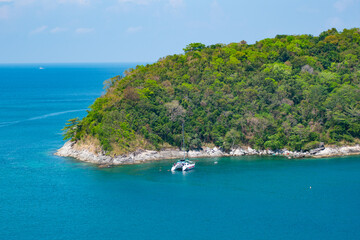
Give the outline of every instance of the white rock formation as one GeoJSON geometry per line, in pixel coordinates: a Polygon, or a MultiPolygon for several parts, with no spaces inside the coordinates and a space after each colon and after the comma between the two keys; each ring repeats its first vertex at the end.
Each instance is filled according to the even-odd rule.
{"type": "MultiPolygon", "coordinates": [[[[82,161],[103,165],[111,165],[134,164],[153,160],[168,159],[179,159],[183,157],[183,152],[176,149],[167,149],[159,151],[147,150],[141,150],[127,154],[113,157],[109,156],[104,153],[97,153],[83,146],[77,146],[74,142],[68,141],[54,154],[56,155],[66,157],[72,157],[82,161]]],[[[255,155],[281,155],[294,158],[307,157],[325,157],[349,155],[360,154],[360,145],[354,145],[356,146],[328,147],[321,150],[315,151],[311,154],[308,152],[292,152],[285,149],[275,152],[271,150],[256,150],[249,147],[243,148],[234,148],[228,153],[216,147],[212,148],[206,147],[200,151],[192,150],[187,153],[187,157],[192,158],[213,157],[232,156],[255,155]]]]}

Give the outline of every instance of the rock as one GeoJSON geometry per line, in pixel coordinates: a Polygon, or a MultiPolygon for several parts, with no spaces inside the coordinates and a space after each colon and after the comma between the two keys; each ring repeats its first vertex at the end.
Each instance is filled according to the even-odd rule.
{"type": "Polygon", "coordinates": [[[102,164],[98,165],[98,168],[109,168],[112,166],[105,164],[102,164]]]}
{"type": "Polygon", "coordinates": [[[231,156],[240,156],[245,155],[245,151],[241,149],[237,148],[238,149],[232,149],[230,153],[231,156]]]}
{"type": "Polygon", "coordinates": [[[325,149],[325,148],[323,145],[322,147],[316,148],[309,151],[310,154],[315,154],[325,149]]]}
{"type": "Polygon", "coordinates": [[[354,145],[356,146],[351,146],[333,147],[327,147],[321,150],[314,154],[315,157],[327,157],[336,156],[349,155],[360,154],[360,145],[354,145]]]}
{"type": "MultiPolygon", "coordinates": [[[[111,157],[102,152],[98,153],[92,152],[91,149],[86,146],[77,146],[74,142],[68,141],[54,154],[56,155],[66,157],[72,157],[82,161],[98,164],[100,168],[115,165],[132,164],[163,159],[179,159],[183,157],[183,152],[177,149],[165,149],[160,151],[146,150],[138,150],[128,154],[111,157]]],[[[233,149],[228,153],[223,151],[219,148],[215,147],[211,149],[207,147],[199,150],[192,150],[187,153],[187,157],[191,158],[212,157],[231,156],[254,155],[281,155],[293,158],[310,157],[326,157],[344,155],[360,154],[360,146],[358,145],[353,146],[331,147],[326,147],[320,145],[320,147],[309,152],[294,152],[284,149],[275,152],[271,150],[260,150],[258,151],[249,147],[243,148],[238,147],[233,149]]]]}

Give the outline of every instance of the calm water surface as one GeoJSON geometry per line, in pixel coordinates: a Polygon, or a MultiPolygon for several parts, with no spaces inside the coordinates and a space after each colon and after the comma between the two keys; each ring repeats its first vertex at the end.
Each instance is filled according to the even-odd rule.
{"type": "Polygon", "coordinates": [[[105,169],[71,159],[53,156],[54,151],[63,144],[61,131],[67,119],[85,116],[87,107],[102,93],[102,82],[137,64],[102,64],[78,65],[41,65],[45,69],[39,70],[40,65],[0,65],[0,239],[182,239],[360,239],[360,157],[349,157],[315,160],[290,160],[279,157],[249,157],[206,159],[197,159],[197,168],[192,172],[171,174],[168,170],[173,161],[164,161],[105,169]]]}

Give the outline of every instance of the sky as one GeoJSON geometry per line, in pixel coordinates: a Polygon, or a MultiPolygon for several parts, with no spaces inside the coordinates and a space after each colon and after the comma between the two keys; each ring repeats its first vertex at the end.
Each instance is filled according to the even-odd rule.
{"type": "Polygon", "coordinates": [[[189,43],[198,42],[207,44],[239,42],[243,40],[251,43],[280,34],[307,34],[318,35],[323,31],[334,27],[340,30],[347,28],[360,27],[360,0],[232,0],[94,0],[0,0],[0,63],[83,63],[92,62],[96,63],[107,62],[155,62],[160,58],[168,55],[182,53],[182,49],[189,43]]]}

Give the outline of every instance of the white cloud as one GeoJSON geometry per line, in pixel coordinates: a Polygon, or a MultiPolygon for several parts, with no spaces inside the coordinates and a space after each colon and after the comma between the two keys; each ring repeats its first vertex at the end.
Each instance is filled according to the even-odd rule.
{"type": "Polygon", "coordinates": [[[61,4],[73,4],[84,5],[88,5],[90,2],[90,0],[59,0],[57,1],[61,4]]]}
{"type": "Polygon", "coordinates": [[[37,28],[30,32],[30,34],[37,34],[45,31],[48,27],[45,25],[43,26],[41,26],[37,28]]]}
{"type": "Polygon", "coordinates": [[[328,24],[328,28],[333,28],[342,29],[344,25],[343,22],[343,20],[337,17],[332,18],[328,19],[327,24],[328,24]]]}
{"type": "Polygon", "coordinates": [[[51,28],[50,33],[55,33],[53,34],[58,33],[59,33],[67,31],[67,28],[56,27],[52,29],[51,28]]]}
{"type": "Polygon", "coordinates": [[[184,6],[184,1],[182,0],[169,0],[169,5],[174,8],[178,8],[184,6]]]}
{"type": "Polygon", "coordinates": [[[210,5],[210,6],[212,10],[216,10],[221,8],[217,1],[215,0],[213,0],[211,4],[210,5]]]}
{"type": "Polygon", "coordinates": [[[334,5],[335,9],[339,11],[340,12],[344,11],[345,10],[354,3],[354,0],[340,0],[334,3],[334,5]]]}
{"type": "Polygon", "coordinates": [[[83,34],[90,33],[94,31],[94,28],[78,28],[74,31],[78,34],[83,34]]]}
{"type": "Polygon", "coordinates": [[[3,6],[1,7],[0,8],[0,19],[7,19],[9,15],[9,10],[8,6],[3,6]]]}
{"type": "Polygon", "coordinates": [[[300,6],[297,10],[298,12],[308,14],[315,14],[319,12],[320,11],[316,8],[314,8],[310,6],[307,6],[303,5],[305,6],[300,6]]]}
{"type": "Polygon", "coordinates": [[[136,26],[138,27],[129,27],[126,32],[129,33],[134,33],[138,32],[142,30],[142,27],[140,26],[136,26]]]}
{"type": "Polygon", "coordinates": [[[213,21],[218,21],[222,19],[224,15],[224,12],[222,8],[219,3],[215,0],[210,4],[210,15],[213,21]]]}
{"type": "Polygon", "coordinates": [[[127,4],[144,5],[148,5],[152,3],[159,2],[163,4],[165,4],[169,5],[174,8],[182,7],[184,4],[184,0],[118,0],[118,3],[123,4],[127,4]]]}
{"type": "Polygon", "coordinates": [[[13,2],[13,0],[0,0],[0,3],[8,3],[13,2]]]}
{"type": "Polygon", "coordinates": [[[14,1],[14,6],[17,7],[25,7],[32,4],[36,3],[35,0],[16,0],[18,1],[14,1]]]}
{"type": "Polygon", "coordinates": [[[146,6],[151,5],[149,4],[156,1],[160,1],[158,0],[116,0],[118,1],[114,4],[106,8],[106,11],[116,13],[123,12],[127,12],[132,8],[136,6],[146,6]]]}
{"type": "Polygon", "coordinates": [[[147,5],[154,1],[155,0],[118,0],[119,3],[123,4],[130,3],[138,5],[147,5]]]}
{"type": "Polygon", "coordinates": [[[106,8],[106,11],[113,12],[125,12],[129,11],[137,6],[140,6],[142,7],[154,5],[161,8],[157,8],[158,10],[162,8],[165,11],[173,10],[177,10],[183,8],[185,5],[185,0],[117,0],[117,4],[115,4],[106,8]]]}

